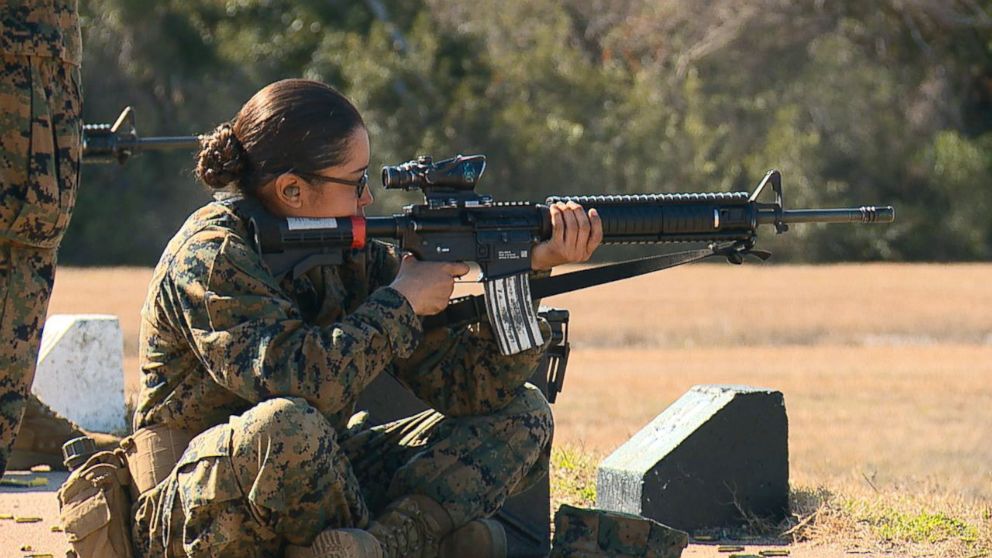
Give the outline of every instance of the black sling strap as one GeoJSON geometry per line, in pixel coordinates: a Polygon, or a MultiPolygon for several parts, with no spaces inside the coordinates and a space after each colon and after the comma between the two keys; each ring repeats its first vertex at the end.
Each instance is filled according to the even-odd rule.
{"type": "MultiPolygon", "coordinates": [[[[706,248],[653,256],[569,273],[559,276],[534,279],[530,282],[531,295],[536,299],[549,297],[637,276],[715,257],[723,257],[734,263],[740,263],[744,254],[754,255],[763,260],[767,259],[771,254],[751,249],[749,245],[735,244],[723,247],[711,246],[706,248]]],[[[483,295],[472,295],[451,300],[445,311],[423,319],[424,330],[442,327],[457,327],[482,321],[487,318],[486,306],[483,295]]]]}

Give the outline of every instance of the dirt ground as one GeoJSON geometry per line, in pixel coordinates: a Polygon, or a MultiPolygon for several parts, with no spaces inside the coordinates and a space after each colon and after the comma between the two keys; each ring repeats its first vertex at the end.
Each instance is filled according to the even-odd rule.
{"type": "MultiPolygon", "coordinates": [[[[543,301],[572,311],[571,336],[574,349],[563,391],[556,405],[556,443],[575,446],[604,457],[696,383],[732,383],[768,387],[783,391],[790,421],[790,473],[793,483],[912,493],[922,486],[979,506],[992,501],[992,305],[992,265],[875,265],[819,266],[698,265],[543,301]]],[[[140,308],[151,273],[149,269],[61,269],[50,313],[110,313],[119,315],[125,336],[126,385],[132,393],[137,387],[137,338],[140,308]]],[[[5,487],[0,490],[0,516],[14,512],[44,516],[42,524],[16,524],[0,519],[0,556],[19,556],[20,544],[46,545],[46,551],[61,557],[56,535],[47,530],[55,520],[54,499],[49,489],[31,492],[5,487]]],[[[816,544],[790,545],[791,556],[821,557],[868,555],[854,541],[820,540],[816,544]]],[[[710,544],[694,544],[684,556],[726,556],[710,544]]],[[[746,544],[746,554],[759,548],[746,544]]]]}
{"type": "MultiPolygon", "coordinates": [[[[52,531],[59,526],[57,504],[54,493],[64,480],[67,474],[54,472],[41,474],[18,473],[7,477],[16,479],[31,478],[45,478],[48,483],[46,487],[28,490],[0,486],[0,556],[7,558],[23,557],[44,558],[48,555],[52,558],[63,558],[68,545],[63,532],[52,531]],[[17,523],[16,518],[41,520],[30,523],[17,523]],[[14,519],[3,519],[9,515],[14,519]]],[[[719,547],[727,545],[740,545],[745,549],[737,554],[756,555],[763,550],[778,550],[787,549],[794,558],[850,558],[855,555],[864,557],[875,556],[898,556],[894,554],[851,553],[853,548],[835,545],[767,545],[750,542],[730,541],[694,542],[683,553],[684,558],[727,557],[730,553],[721,551],[719,547]]]]}

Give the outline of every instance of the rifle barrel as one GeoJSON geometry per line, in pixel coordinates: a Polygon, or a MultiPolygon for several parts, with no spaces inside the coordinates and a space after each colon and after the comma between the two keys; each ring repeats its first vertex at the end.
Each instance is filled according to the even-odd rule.
{"type": "Polygon", "coordinates": [[[200,146],[200,136],[186,136],[136,137],[133,133],[123,134],[112,133],[106,126],[99,125],[84,127],[83,140],[83,162],[105,163],[112,162],[124,163],[130,156],[146,151],[181,149],[191,150],[200,146]]]}
{"type": "Polygon", "coordinates": [[[124,143],[123,146],[129,148],[134,148],[138,150],[159,149],[191,149],[199,146],[200,142],[199,136],[166,136],[162,137],[147,137],[124,143]]]}
{"type": "MultiPolygon", "coordinates": [[[[894,221],[895,213],[893,206],[862,206],[857,208],[813,209],[785,210],[781,212],[781,221],[786,224],[797,223],[890,223],[894,221]]],[[[772,224],[776,222],[776,211],[772,209],[760,209],[758,217],[758,224],[772,224]]]]}
{"type": "Polygon", "coordinates": [[[140,147],[154,149],[191,149],[200,145],[200,136],[162,136],[164,137],[142,138],[137,142],[140,147]]]}

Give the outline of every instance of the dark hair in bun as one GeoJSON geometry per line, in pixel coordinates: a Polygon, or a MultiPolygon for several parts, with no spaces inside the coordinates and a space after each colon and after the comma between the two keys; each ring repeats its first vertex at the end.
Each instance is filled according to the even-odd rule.
{"type": "Polygon", "coordinates": [[[246,195],[253,195],[257,188],[283,173],[291,171],[314,172],[343,163],[349,141],[354,130],[365,126],[359,112],[349,100],[330,86],[312,80],[290,79],[273,83],[262,89],[249,100],[230,123],[221,124],[209,135],[203,138],[197,159],[196,174],[203,183],[214,189],[232,188],[246,195]]]}
{"type": "Polygon", "coordinates": [[[217,127],[211,134],[204,136],[201,140],[201,149],[199,153],[195,172],[199,179],[210,188],[217,189],[223,189],[234,183],[243,184],[248,169],[247,154],[234,132],[230,123],[224,123],[217,127]]]}

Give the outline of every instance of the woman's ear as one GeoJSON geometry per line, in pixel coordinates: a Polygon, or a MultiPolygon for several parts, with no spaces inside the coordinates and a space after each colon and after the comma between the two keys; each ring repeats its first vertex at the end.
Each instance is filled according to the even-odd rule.
{"type": "Polygon", "coordinates": [[[289,173],[285,173],[275,178],[274,190],[273,194],[277,202],[287,207],[295,209],[299,209],[303,204],[302,190],[303,186],[302,180],[296,175],[289,173]]]}

